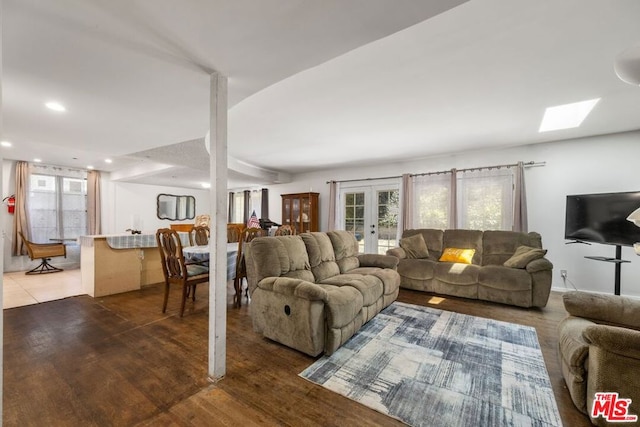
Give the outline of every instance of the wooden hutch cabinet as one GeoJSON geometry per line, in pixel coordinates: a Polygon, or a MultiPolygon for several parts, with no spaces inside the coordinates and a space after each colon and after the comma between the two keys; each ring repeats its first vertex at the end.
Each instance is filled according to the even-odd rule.
{"type": "Polygon", "coordinates": [[[318,222],[318,199],[319,193],[309,192],[304,193],[286,194],[282,194],[282,225],[290,225],[295,228],[297,233],[319,231],[318,222]]]}

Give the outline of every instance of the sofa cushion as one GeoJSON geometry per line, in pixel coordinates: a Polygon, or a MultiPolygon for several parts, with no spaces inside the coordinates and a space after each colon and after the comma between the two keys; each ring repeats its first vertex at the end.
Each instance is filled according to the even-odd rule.
{"type": "Polygon", "coordinates": [[[435,273],[435,267],[437,262],[430,259],[401,259],[398,265],[397,272],[403,277],[419,280],[428,280],[433,278],[435,273]]]}
{"type": "Polygon", "coordinates": [[[438,262],[435,267],[435,271],[434,278],[445,283],[459,285],[476,285],[478,281],[478,277],[481,267],[477,265],[456,263],[438,262]]]}
{"type": "Polygon", "coordinates": [[[451,262],[456,263],[471,264],[473,257],[475,253],[475,249],[469,249],[451,248],[447,247],[444,250],[439,260],[437,261],[444,262],[451,262]]]}
{"type": "Polygon", "coordinates": [[[509,231],[491,230],[483,232],[483,250],[482,265],[503,265],[515,252],[519,246],[527,246],[535,248],[542,248],[541,238],[540,234],[534,232],[526,233],[509,231]]]}
{"type": "Polygon", "coordinates": [[[335,259],[339,267],[341,273],[346,273],[355,268],[359,267],[359,261],[357,257],[359,250],[358,243],[353,233],[342,230],[337,230],[326,233],[330,240],[333,246],[333,250],[335,254],[335,259]]]}
{"type": "Polygon", "coordinates": [[[379,278],[382,282],[384,289],[384,294],[387,295],[392,294],[398,290],[400,285],[400,275],[394,270],[386,268],[370,267],[360,267],[356,269],[351,270],[349,274],[354,274],[371,275],[379,278]]]}
{"type": "Polygon", "coordinates": [[[443,234],[443,248],[454,248],[475,249],[475,253],[473,257],[472,264],[481,265],[483,253],[482,248],[482,243],[483,231],[477,230],[449,229],[451,230],[445,230],[443,234]]]}
{"type": "Polygon", "coordinates": [[[527,246],[519,246],[516,250],[512,257],[505,261],[503,266],[508,267],[522,269],[526,268],[527,264],[532,261],[536,259],[543,258],[547,251],[539,248],[535,248],[527,246]]]}
{"type": "Polygon", "coordinates": [[[246,261],[253,263],[251,270],[255,275],[254,279],[256,283],[266,277],[277,276],[295,277],[299,279],[313,282],[314,278],[310,269],[309,260],[304,242],[300,236],[281,236],[277,237],[260,237],[256,238],[251,242],[249,251],[250,255],[246,261]]]}
{"type": "Polygon", "coordinates": [[[388,255],[376,254],[360,254],[357,256],[359,263],[359,267],[372,267],[384,269],[391,269],[396,270],[399,260],[397,257],[388,255]]]}
{"type": "Polygon", "coordinates": [[[326,233],[318,232],[312,232],[310,233],[303,233],[298,236],[303,240],[305,249],[300,249],[304,252],[308,253],[308,257],[311,269],[316,282],[321,282],[324,278],[335,276],[341,272],[336,261],[332,244],[326,233]]]}
{"type": "Polygon", "coordinates": [[[338,287],[350,286],[358,290],[362,296],[362,306],[368,306],[373,304],[382,297],[384,290],[383,284],[381,279],[372,275],[352,274],[348,273],[346,274],[341,274],[328,278],[326,278],[318,283],[325,285],[332,285],[338,287]]]}
{"type": "Polygon", "coordinates": [[[488,265],[490,266],[483,266],[480,271],[478,277],[478,282],[480,285],[496,289],[508,291],[528,291],[530,293],[532,286],[532,282],[530,274],[523,269],[518,269],[501,266],[488,265]]]}
{"type": "Polygon", "coordinates": [[[412,259],[419,259],[428,258],[429,254],[428,249],[426,243],[422,234],[417,234],[410,236],[401,238],[400,243],[400,247],[403,248],[406,254],[407,258],[412,259]]]}

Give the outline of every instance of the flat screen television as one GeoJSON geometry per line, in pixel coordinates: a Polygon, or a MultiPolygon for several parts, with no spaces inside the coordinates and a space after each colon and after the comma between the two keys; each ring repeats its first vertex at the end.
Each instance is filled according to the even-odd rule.
{"type": "Polygon", "coordinates": [[[591,242],[614,245],[631,246],[635,243],[640,241],[640,228],[625,219],[633,212],[640,207],[640,192],[623,192],[621,193],[610,193],[575,195],[567,196],[566,203],[565,239],[583,242],[591,242]]]}

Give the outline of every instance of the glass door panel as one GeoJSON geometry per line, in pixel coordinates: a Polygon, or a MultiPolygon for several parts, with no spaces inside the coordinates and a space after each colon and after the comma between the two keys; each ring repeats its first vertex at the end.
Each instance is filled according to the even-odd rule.
{"type": "Polygon", "coordinates": [[[343,189],[341,197],[344,223],[344,229],[353,233],[358,241],[360,253],[374,253],[385,254],[387,250],[397,246],[396,234],[398,225],[399,203],[399,190],[397,186],[390,186],[372,186],[343,189]]]}
{"type": "Polygon", "coordinates": [[[300,223],[301,220],[300,215],[300,199],[295,198],[293,199],[292,200],[292,214],[291,216],[293,219],[294,224],[293,225],[296,230],[296,234],[302,233],[302,229],[300,223]]]}
{"type": "Polygon", "coordinates": [[[381,190],[377,191],[377,198],[378,202],[377,211],[377,253],[386,255],[386,251],[397,246],[398,215],[399,213],[399,190],[395,189],[393,190],[381,190]]]}
{"type": "Polygon", "coordinates": [[[283,202],[283,224],[292,225],[290,224],[291,212],[291,200],[286,198],[283,202]]]}
{"type": "Polygon", "coordinates": [[[364,225],[365,221],[364,214],[364,206],[365,192],[348,192],[344,194],[345,205],[344,208],[345,230],[352,232],[355,235],[359,245],[359,252],[364,253],[365,249],[364,232],[364,225]]]}

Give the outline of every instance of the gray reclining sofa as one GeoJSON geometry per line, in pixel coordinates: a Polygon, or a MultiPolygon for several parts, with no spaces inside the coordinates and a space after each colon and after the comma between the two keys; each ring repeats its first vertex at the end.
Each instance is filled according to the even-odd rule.
{"type": "Polygon", "coordinates": [[[544,307],[548,300],[551,288],[553,264],[544,257],[547,251],[542,249],[541,235],[535,232],[488,231],[453,229],[446,230],[430,229],[412,229],[404,231],[399,247],[388,250],[387,254],[399,258],[398,271],[401,277],[401,287],[411,289],[495,302],[524,307],[544,307]],[[474,251],[469,264],[439,261],[446,248],[470,249],[474,251]]]}
{"type": "Polygon", "coordinates": [[[266,337],[315,357],[323,352],[328,355],[332,353],[351,337],[365,323],[396,299],[399,291],[400,277],[396,270],[398,259],[392,256],[368,254],[358,254],[358,244],[353,234],[344,231],[305,233],[295,236],[261,237],[254,239],[245,250],[249,291],[251,299],[250,310],[254,330],[266,337]]]}

